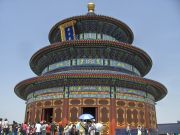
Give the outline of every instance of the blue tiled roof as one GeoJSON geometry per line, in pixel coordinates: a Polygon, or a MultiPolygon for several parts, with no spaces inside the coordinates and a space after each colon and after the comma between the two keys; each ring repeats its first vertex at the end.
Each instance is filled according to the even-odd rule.
{"type": "Polygon", "coordinates": [[[166,124],[158,124],[158,130],[159,134],[173,133],[178,133],[179,130],[180,132],[180,123],[168,123],[166,124]]]}
{"type": "MultiPolygon", "coordinates": [[[[126,129],[125,128],[121,129],[118,129],[117,127],[115,134],[116,135],[127,135],[126,129]]],[[[149,133],[151,134],[149,135],[157,135],[157,134],[156,130],[150,129],[149,133]]],[[[131,129],[131,135],[137,135],[137,129],[131,129]]],[[[144,131],[143,134],[145,134],[144,131]]]]}

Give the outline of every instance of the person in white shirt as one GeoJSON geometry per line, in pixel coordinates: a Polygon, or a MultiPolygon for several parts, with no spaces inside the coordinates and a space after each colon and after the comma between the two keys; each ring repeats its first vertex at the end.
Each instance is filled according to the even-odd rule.
{"type": "Polygon", "coordinates": [[[131,133],[130,124],[128,124],[126,128],[126,131],[127,135],[131,135],[131,133]]]}
{"type": "Polygon", "coordinates": [[[64,133],[65,135],[69,135],[69,127],[67,123],[64,129],[64,133]]]}
{"type": "Polygon", "coordinates": [[[5,119],[2,123],[3,132],[6,134],[8,134],[8,130],[9,124],[8,120],[5,118],[5,119]]]}
{"type": "Polygon", "coordinates": [[[47,125],[45,120],[41,125],[41,135],[46,135],[46,129],[47,125]]]}
{"type": "Polygon", "coordinates": [[[142,135],[142,130],[141,132],[142,128],[143,127],[139,126],[137,128],[137,135],[142,135]]]}
{"type": "Polygon", "coordinates": [[[89,127],[88,131],[90,135],[95,135],[96,127],[94,121],[95,123],[95,119],[93,119],[90,124],[89,127]]]}
{"type": "Polygon", "coordinates": [[[40,135],[41,131],[41,126],[40,122],[37,122],[35,126],[36,134],[36,135],[40,135]]]}

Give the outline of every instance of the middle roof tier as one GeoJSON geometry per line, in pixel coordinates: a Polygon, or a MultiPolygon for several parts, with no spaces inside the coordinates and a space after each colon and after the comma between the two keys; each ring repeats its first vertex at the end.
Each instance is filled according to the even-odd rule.
{"type": "Polygon", "coordinates": [[[109,64],[112,61],[116,62],[120,62],[126,64],[126,65],[130,65],[140,73],[140,76],[145,76],[150,70],[152,66],[152,61],[148,54],[142,50],[132,45],[120,42],[104,40],[75,40],[73,41],[69,41],[59,42],[45,47],[36,52],[32,57],[30,61],[30,66],[34,73],[38,74],[36,75],[41,75],[44,70],[44,69],[53,64],[69,60],[88,59],[92,59],[109,60],[109,64]]]}

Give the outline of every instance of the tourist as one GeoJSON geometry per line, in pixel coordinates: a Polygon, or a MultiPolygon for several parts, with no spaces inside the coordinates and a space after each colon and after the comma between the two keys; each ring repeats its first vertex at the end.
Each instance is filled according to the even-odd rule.
{"type": "Polygon", "coordinates": [[[145,135],[145,130],[143,126],[141,128],[141,135],[145,135]]]}
{"type": "Polygon", "coordinates": [[[36,135],[40,135],[41,131],[41,125],[39,121],[38,121],[35,126],[35,131],[36,135]]]}
{"type": "Polygon", "coordinates": [[[24,135],[28,134],[27,133],[27,124],[26,123],[22,123],[21,128],[21,133],[24,135]]]}
{"type": "Polygon", "coordinates": [[[21,124],[18,124],[18,135],[21,135],[21,124]]]}
{"type": "Polygon", "coordinates": [[[141,126],[138,126],[137,129],[137,135],[142,135],[142,131],[140,130],[142,130],[141,126]]]}
{"type": "Polygon", "coordinates": [[[151,127],[149,130],[149,135],[153,135],[153,129],[151,127]]]}
{"type": "Polygon", "coordinates": [[[46,128],[47,126],[46,121],[43,121],[41,125],[41,135],[46,135],[46,128]]]}
{"type": "Polygon", "coordinates": [[[78,124],[76,125],[79,130],[79,134],[81,135],[85,135],[85,131],[82,125],[83,124],[81,120],[80,122],[76,123],[78,124]]]}
{"type": "Polygon", "coordinates": [[[27,127],[26,134],[29,135],[30,131],[30,128],[31,126],[28,122],[27,127]]]}
{"type": "Polygon", "coordinates": [[[0,135],[1,135],[2,131],[2,118],[0,118],[0,135]]]}
{"type": "Polygon", "coordinates": [[[51,126],[49,122],[48,121],[46,128],[46,135],[50,135],[51,133],[51,126]]]}
{"type": "Polygon", "coordinates": [[[91,120],[93,121],[89,124],[89,128],[88,131],[90,135],[95,135],[95,133],[96,127],[94,121],[96,120],[91,120]]]}
{"type": "Polygon", "coordinates": [[[29,135],[34,135],[35,134],[35,130],[34,125],[35,124],[30,125],[29,130],[29,135]]]}
{"type": "Polygon", "coordinates": [[[72,125],[72,127],[69,133],[69,135],[79,135],[79,131],[76,129],[76,125],[72,125]]]}
{"type": "Polygon", "coordinates": [[[8,130],[8,135],[12,135],[12,125],[9,125],[8,130]]]}
{"type": "Polygon", "coordinates": [[[27,132],[28,128],[28,125],[26,123],[22,123],[22,128],[23,132],[22,130],[23,135],[26,135],[28,131],[27,132]]]}
{"type": "Polygon", "coordinates": [[[83,122],[83,124],[82,125],[85,131],[85,135],[86,135],[90,134],[88,132],[89,126],[89,122],[83,122]]]}
{"type": "Polygon", "coordinates": [[[144,130],[144,135],[148,135],[148,129],[146,127],[144,130]]]}
{"type": "Polygon", "coordinates": [[[58,135],[63,135],[64,128],[61,121],[60,123],[59,121],[58,128],[58,135]]]}
{"type": "Polygon", "coordinates": [[[64,135],[69,135],[69,125],[67,123],[64,129],[64,135]]]}
{"type": "Polygon", "coordinates": [[[100,133],[103,127],[103,125],[101,123],[96,123],[95,125],[96,125],[96,131],[95,131],[95,135],[100,135],[100,133]],[[97,125],[99,125],[97,126],[97,125]],[[98,128],[97,128],[98,127],[98,128]]]}
{"type": "Polygon", "coordinates": [[[18,126],[17,122],[13,121],[12,128],[12,135],[17,135],[18,133],[18,126]]]}
{"type": "Polygon", "coordinates": [[[9,123],[7,119],[6,119],[2,122],[3,134],[8,135],[9,131],[9,123]]]}
{"type": "Polygon", "coordinates": [[[55,122],[54,120],[51,124],[51,135],[55,135],[56,130],[57,132],[57,127],[55,122]]]}
{"type": "Polygon", "coordinates": [[[18,135],[20,134],[21,135],[23,134],[22,125],[24,123],[20,123],[22,124],[19,124],[19,130],[18,128],[19,132],[18,135]]]}
{"type": "Polygon", "coordinates": [[[131,133],[130,124],[128,124],[126,128],[126,133],[127,135],[131,135],[131,133]]]}
{"type": "Polygon", "coordinates": [[[33,135],[37,134],[36,133],[36,128],[35,127],[36,123],[35,122],[32,126],[33,135]]]}

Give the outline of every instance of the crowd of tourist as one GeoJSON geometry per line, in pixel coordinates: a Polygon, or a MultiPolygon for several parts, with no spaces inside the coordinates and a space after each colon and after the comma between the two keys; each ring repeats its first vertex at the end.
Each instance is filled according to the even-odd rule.
{"type": "MultiPolygon", "coordinates": [[[[55,122],[49,122],[43,121],[32,124],[26,123],[22,123],[20,124],[14,121],[13,122],[11,125],[8,121],[9,120],[0,118],[0,135],[100,135],[100,129],[99,131],[96,125],[95,120],[81,121],[75,124],[73,123],[69,123],[64,126],[63,126],[62,122],[57,123],[55,122]]],[[[151,130],[149,130],[140,126],[138,126],[136,130],[136,134],[139,135],[152,135],[151,130]]],[[[130,128],[130,126],[129,124],[126,128],[126,135],[130,135],[134,134],[133,129],[130,128]]]]}
{"type": "Polygon", "coordinates": [[[143,128],[143,127],[139,125],[136,129],[133,128],[133,129],[130,128],[130,124],[128,124],[126,128],[126,134],[128,135],[132,135],[133,133],[133,131],[131,130],[136,130],[135,133],[136,131],[137,135],[153,135],[152,130],[151,129],[143,128]]]}
{"type": "Polygon", "coordinates": [[[22,123],[20,124],[14,121],[12,122],[14,123],[10,124],[9,123],[7,119],[4,119],[4,120],[0,118],[0,135],[57,135],[55,134],[62,135],[99,135],[99,131],[96,130],[94,121],[92,121],[80,122],[76,124],[70,123],[63,126],[61,122],[58,123],[54,122],[48,123],[50,122],[43,121],[32,124],[26,123],[22,123]]]}

